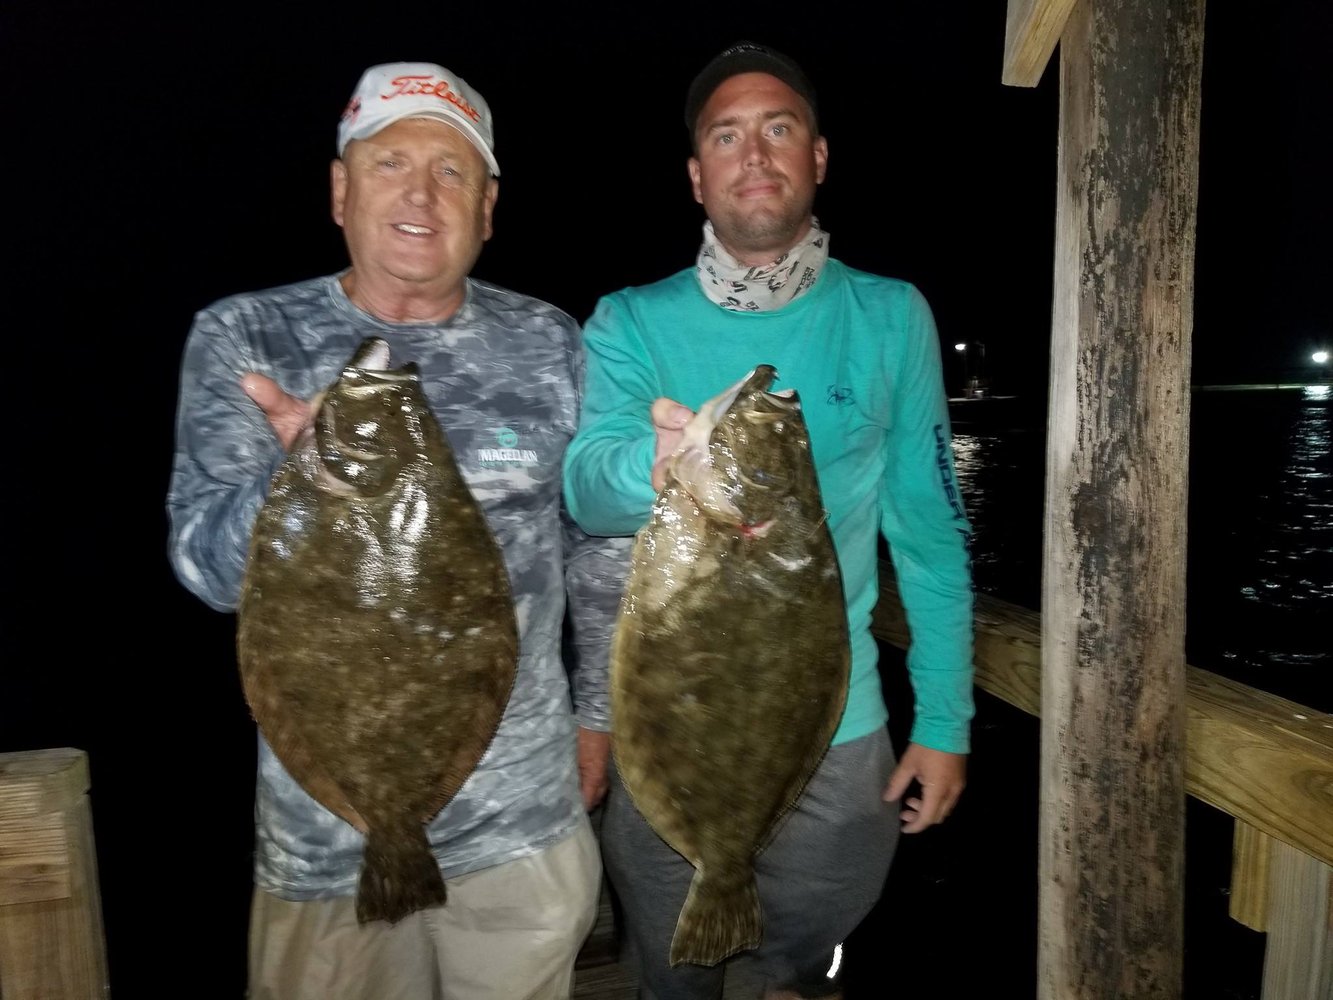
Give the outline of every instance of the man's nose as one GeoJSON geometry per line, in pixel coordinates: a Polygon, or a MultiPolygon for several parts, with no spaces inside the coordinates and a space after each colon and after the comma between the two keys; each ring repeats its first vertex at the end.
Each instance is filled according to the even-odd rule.
{"type": "Polygon", "coordinates": [[[423,206],[431,204],[436,196],[436,182],[429,169],[413,169],[408,172],[404,187],[404,197],[411,204],[415,206],[423,206]]]}
{"type": "Polygon", "coordinates": [[[746,165],[763,165],[768,162],[770,153],[766,139],[761,135],[755,135],[745,138],[744,154],[743,158],[746,165]]]}

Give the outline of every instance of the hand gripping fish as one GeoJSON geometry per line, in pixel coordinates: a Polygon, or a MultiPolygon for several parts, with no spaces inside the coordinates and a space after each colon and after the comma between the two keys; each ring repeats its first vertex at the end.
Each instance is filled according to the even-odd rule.
{"type": "Polygon", "coordinates": [[[445,886],[423,827],[449,802],[476,766],[499,725],[515,676],[519,645],[506,567],[486,520],[459,473],[448,441],[429,409],[414,364],[388,371],[388,343],[375,337],[365,341],[335,383],[319,399],[313,424],[277,472],[255,525],[238,613],[238,657],[246,698],[264,736],[286,769],[312,797],[366,835],[356,906],[358,921],[396,921],[414,911],[445,902],[445,886]]]}
{"type": "Polygon", "coordinates": [[[846,704],[850,651],[841,575],[827,524],[797,393],[771,393],[775,369],[765,364],[705,405],[688,425],[648,522],[638,533],[611,654],[611,688],[614,752],[623,783],[646,822],[696,869],[671,945],[670,963],[713,964],[761,940],[762,922],[753,865],[825,753],[846,704]]]}

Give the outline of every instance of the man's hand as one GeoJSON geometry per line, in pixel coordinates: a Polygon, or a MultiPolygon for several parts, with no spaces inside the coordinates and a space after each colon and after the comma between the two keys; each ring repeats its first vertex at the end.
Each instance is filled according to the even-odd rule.
{"type": "Polygon", "coordinates": [[[577,753],[580,788],[585,809],[590,812],[602,801],[608,790],[608,764],[610,749],[610,734],[579,727],[577,731],[577,753]]]}
{"type": "Polygon", "coordinates": [[[901,815],[903,833],[917,833],[945,820],[952,811],[965,787],[966,755],[943,752],[912,743],[907,748],[890,778],[883,796],[885,801],[897,801],[915,779],[921,786],[921,798],[911,797],[904,801],[901,815]]]}
{"type": "Polygon", "coordinates": [[[261,408],[268,420],[284,451],[290,451],[301,432],[311,423],[315,409],[310,403],[284,392],[272,378],[249,371],[241,380],[241,386],[246,395],[261,408]]]}
{"type": "Polygon", "coordinates": [[[687,407],[666,397],[659,397],[651,406],[651,420],[656,436],[656,449],[651,478],[653,488],[659,491],[665,486],[667,463],[682,439],[683,429],[695,413],[687,407]]]}

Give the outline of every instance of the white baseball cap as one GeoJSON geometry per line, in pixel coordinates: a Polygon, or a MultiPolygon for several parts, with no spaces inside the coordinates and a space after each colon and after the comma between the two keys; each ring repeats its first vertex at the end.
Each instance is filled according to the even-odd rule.
{"type": "Polygon", "coordinates": [[[338,128],[337,151],[341,158],[349,141],[366,139],[393,123],[406,118],[433,118],[455,127],[465,135],[483,155],[493,175],[501,173],[493,151],[494,140],[491,112],[484,99],[462,79],[435,63],[397,62],[373,66],[364,72],[343,114],[338,128]]]}

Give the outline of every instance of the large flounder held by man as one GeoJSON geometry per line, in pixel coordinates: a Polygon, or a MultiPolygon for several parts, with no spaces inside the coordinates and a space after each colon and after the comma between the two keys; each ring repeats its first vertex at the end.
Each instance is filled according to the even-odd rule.
{"type": "Polygon", "coordinates": [[[501,720],[515,677],[518,653],[517,627],[505,564],[485,518],[458,470],[446,437],[430,411],[414,364],[390,371],[388,343],[370,337],[319,401],[313,422],[279,469],[255,525],[238,613],[238,653],[245,694],[260,728],[284,767],[316,800],[357,828],[366,838],[356,906],[358,921],[394,920],[445,901],[445,887],[423,827],[454,797],[486,750],[501,720]]]}
{"type": "Polygon", "coordinates": [[[851,665],[842,581],[796,392],[770,393],[776,372],[763,364],[740,382],[699,409],[669,465],[667,483],[635,541],[630,573],[611,653],[611,692],[615,758],[623,782],[638,810],[657,833],[697,868],[671,944],[670,963],[712,964],[759,943],[763,929],[753,864],[821,761],[843,712],[851,665]]]}

